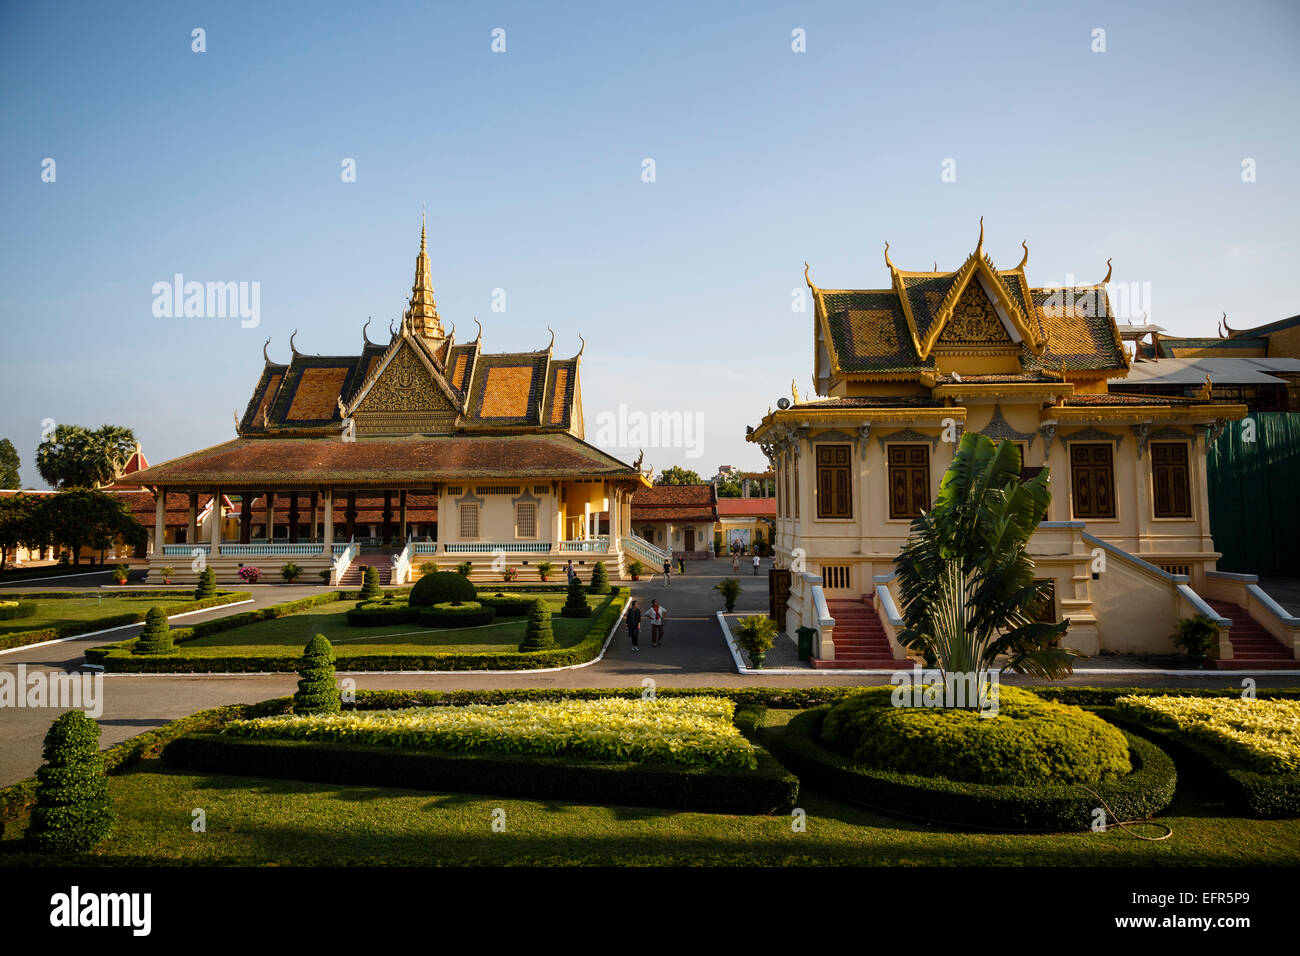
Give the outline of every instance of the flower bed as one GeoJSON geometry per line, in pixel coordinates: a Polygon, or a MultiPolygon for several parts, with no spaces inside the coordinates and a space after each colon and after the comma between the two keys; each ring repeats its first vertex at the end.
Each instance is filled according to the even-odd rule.
{"type": "Polygon", "coordinates": [[[755,750],[733,723],[734,703],[717,697],[639,700],[607,698],[601,700],[421,708],[300,716],[277,716],[229,723],[223,734],[265,739],[306,739],[453,752],[564,755],[600,760],[671,762],[691,766],[756,768],[755,750]]]}
{"type": "Polygon", "coordinates": [[[1133,695],[1120,698],[1116,703],[1119,712],[1130,717],[1177,730],[1210,743],[1263,773],[1300,773],[1300,701],[1289,700],[1201,699],[1186,697],[1154,697],[1133,695]]]}

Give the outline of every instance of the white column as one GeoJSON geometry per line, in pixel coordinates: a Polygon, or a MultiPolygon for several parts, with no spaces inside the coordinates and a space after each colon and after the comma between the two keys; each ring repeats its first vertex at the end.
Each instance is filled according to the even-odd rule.
{"type": "Polygon", "coordinates": [[[221,488],[214,488],[210,512],[210,542],[211,546],[209,557],[211,561],[219,557],[222,531],[221,488]]]}
{"type": "Polygon", "coordinates": [[[186,541],[188,544],[193,545],[197,543],[198,535],[197,510],[197,493],[192,492],[188,494],[188,519],[186,541]]]}
{"type": "Polygon", "coordinates": [[[163,554],[163,546],[165,539],[165,500],[166,494],[165,489],[159,488],[156,492],[156,505],[155,526],[153,554],[160,559],[163,554]]]}
{"type": "Polygon", "coordinates": [[[334,537],[333,492],[332,488],[324,490],[324,535],[325,541],[323,553],[327,560],[332,561],[332,550],[334,537]]]}

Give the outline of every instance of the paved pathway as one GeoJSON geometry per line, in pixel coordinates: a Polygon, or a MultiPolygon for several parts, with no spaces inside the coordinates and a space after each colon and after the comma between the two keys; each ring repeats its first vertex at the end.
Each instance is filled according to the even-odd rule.
{"type": "MultiPolygon", "coordinates": [[[[661,687],[810,686],[887,684],[887,676],[845,676],[832,671],[810,671],[805,675],[738,675],[715,620],[722,600],[711,588],[732,572],[729,559],[711,562],[688,562],[685,577],[674,574],[668,587],[660,574],[630,585],[643,610],[657,597],[668,613],[665,640],[660,648],[650,648],[648,625],[643,625],[641,651],[634,653],[622,627],[600,663],[562,671],[516,674],[390,674],[357,676],[357,687],[365,689],[422,689],[566,687],[639,687],[647,677],[661,687]]],[[[249,703],[294,692],[297,675],[204,676],[105,676],[101,743],[104,747],[198,710],[230,703],[249,703]]],[[[0,707],[0,787],[32,774],[40,764],[41,741],[56,712],[48,709],[0,707]]],[[[14,672],[18,664],[47,671],[79,671],[87,647],[135,636],[138,625],[105,635],[16,650],[0,656],[0,671],[14,672]]],[[[1238,686],[1243,675],[1227,672],[1192,671],[1176,676],[1080,674],[1068,682],[1087,685],[1206,686],[1238,686]]],[[[201,612],[176,623],[187,624],[319,592],[317,586],[254,586],[254,605],[201,612]]],[[[736,612],[758,613],[767,611],[766,563],[759,577],[743,565],[739,576],[743,589],[736,612]]],[[[1300,679],[1257,675],[1258,686],[1296,686],[1300,679]]],[[[1012,678],[1009,682],[1040,683],[1012,678]]]]}

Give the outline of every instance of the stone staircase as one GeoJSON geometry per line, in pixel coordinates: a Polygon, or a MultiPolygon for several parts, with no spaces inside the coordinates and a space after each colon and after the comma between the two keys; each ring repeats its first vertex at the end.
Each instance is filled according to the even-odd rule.
{"type": "Polygon", "coordinates": [[[1246,609],[1238,605],[1222,601],[1210,600],[1206,601],[1217,614],[1233,621],[1229,635],[1234,657],[1230,660],[1217,660],[1213,663],[1216,669],[1231,670],[1281,670],[1300,669],[1300,664],[1282,643],[1251,617],[1246,609]]]}
{"type": "Polygon", "coordinates": [[[895,660],[873,604],[865,600],[828,600],[827,606],[831,616],[836,622],[833,633],[835,660],[820,660],[814,656],[810,662],[815,669],[882,669],[893,670],[912,666],[910,662],[895,660]]]}
{"type": "Polygon", "coordinates": [[[340,580],[338,586],[347,589],[358,589],[362,586],[365,567],[372,566],[377,569],[381,586],[386,586],[391,583],[392,571],[392,560],[389,552],[382,550],[363,551],[351,564],[340,580]]]}

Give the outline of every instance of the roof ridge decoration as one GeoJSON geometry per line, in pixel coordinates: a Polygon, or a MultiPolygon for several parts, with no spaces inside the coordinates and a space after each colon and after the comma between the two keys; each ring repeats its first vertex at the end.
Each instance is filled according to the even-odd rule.
{"type": "Polygon", "coordinates": [[[422,211],[422,220],[420,250],[417,256],[416,272],[409,301],[403,316],[403,327],[409,327],[417,336],[439,340],[445,337],[443,331],[431,282],[429,257],[427,251],[427,243],[425,215],[422,211]]]}
{"type": "Polygon", "coordinates": [[[372,320],[372,316],[368,316],[366,323],[363,326],[363,354],[365,349],[375,344],[370,341],[367,333],[368,327],[372,320]]]}
{"type": "Polygon", "coordinates": [[[891,285],[899,300],[914,351],[922,360],[926,360],[927,354],[922,352],[915,319],[913,315],[906,287],[901,273],[892,262],[889,256],[889,243],[885,242],[884,258],[891,274],[891,285]]]}
{"type": "Polygon", "coordinates": [[[265,365],[270,366],[275,365],[269,357],[268,350],[267,352],[271,339],[269,335],[264,344],[263,350],[265,365]]]}
{"type": "Polygon", "coordinates": [[[346,404],[347,414],[342,417],[351,417],[363,400],[372,390],[401,349],[404,344],[410,344],[413,352],[429,373],[432,380],[460,415],[465,412],[465,402],[447,382],[439,370],[434,360],[420,342],[420,337],[403,328],[401,334],[394,337],[388,348],[352,398],[346,404]]]}

